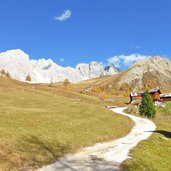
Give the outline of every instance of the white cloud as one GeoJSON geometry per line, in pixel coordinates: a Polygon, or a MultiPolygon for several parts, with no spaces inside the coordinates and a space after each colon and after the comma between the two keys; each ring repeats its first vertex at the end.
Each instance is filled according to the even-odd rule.
{"type": "Polygon", "coordinates": [[[65,59],[64,58],[60,58],[60,62],[64,62],[65,59]]]}
{"type": "Polygon", "coordinates": [[[113,63],[116,67],[120,68],[123,64],[125,67],[128,67],[137,61],[143,59],[147,57],[150,57],[148,56],[137,54],[132,54],[130,55],[118,55],[108,58],[108,63],[113,63]]]}
{"type": "Polygon", "coordinates": [[[62,22],[70,18],[71,16],[71,11],[68,9],[66,10],[59,16],[55,16],[54,19],[59,21],[62,22]]]}

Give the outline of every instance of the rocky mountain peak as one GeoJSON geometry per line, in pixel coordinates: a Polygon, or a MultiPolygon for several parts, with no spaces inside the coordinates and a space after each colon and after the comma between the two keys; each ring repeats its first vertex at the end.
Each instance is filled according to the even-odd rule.
{"type": "Polygon", "coordinates": [[[113,75],[118,73],[118,69],[113,65],[115,64],[110,64],[110,65],[105,67],[105,72],[106,70],[107,75],[113,75]]]}

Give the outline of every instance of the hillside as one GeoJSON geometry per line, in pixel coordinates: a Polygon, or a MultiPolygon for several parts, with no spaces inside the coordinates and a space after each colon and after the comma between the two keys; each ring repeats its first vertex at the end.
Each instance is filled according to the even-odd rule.
{"type": "Polygon", "coordinates": [[[151,88],[158,87],[163,91],[166,92],[170,92],[171,90],[171,62],[169,59],[160,57],[150,57],[143,60],[138,61],[129,68],[128,69],[117,74],[112,76],[104,77],[97,78],[81,82],[88,85],[89,87],[98,86],[103,90],[110,93],[118,91],[130,91],[143,90],[147,88],[151,88]]]}
{"type": "Polygon", "coordinates": [[[90,96],[71,90],[64,89],[61,85],[39,84],[30,84],[17,81],[4,77],[0,77],[0,101],[1,105],[0,112],[0,116],[1,120],[0,125],[0,171],[9,170],[13,171],[24,170],[28,170],[32,168],[37,168],[47,164],[51,163],[61,156],[67,153],[73,152],[84,146],[90,146],[97,142],[109,141],[127,134],[130,130],[133,124],[129,119],[116,114],[106,109],[99,99],[94,97],[90,96]],[[119,131],[113,131],[117,129],[119,131]]]}
{"type": "Polygon", "coordinates": [[[144,87],[148,86],[150,87],[154,87],[159,86],[157,87],[165,88],[163,87],[169,88],[171,84],[171,62],[170,60],[166,58],[156,57],[150,57],[143,60],[141,60],[137,62],[130,68],[119,78],[119,82],[120,84],[125,83],[127,83],[132,87],[136,89],[137,89],[140,87],[144,87]]]}

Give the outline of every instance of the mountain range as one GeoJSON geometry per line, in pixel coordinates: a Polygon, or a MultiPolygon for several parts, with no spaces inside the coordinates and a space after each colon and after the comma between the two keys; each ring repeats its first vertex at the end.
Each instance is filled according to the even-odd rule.
{"type": "Polygon", "coordinates": [[[0,70],[4,70],[9,73],[10,77],[17,80],[25,82],[28,75],[29,75],[31,79],[30,83],[49,83],[62,82],[66,79],[74,83],[82,81],[96,78],[94,82],[97,85],[105,87],[105,89],[110,88],[118,89],[120,90],[137,89],[148,87],[162,87],[170,89],[171,85],[171,62],[169,59],[158,56],[151,57],[151,56],[144,59],[139,60],[126,70],[119,72],[117,68],[112,64],[105,67],[100,63],[94,61],[88,64],[82,63],[77,65],[75,68],[71,67],[63,67],[57,64],[50,59],[45,59],[31,60],[28,55],[21,50],[17,49],[15,50],[11,50],[4,52],[0,53],[0,70]],[[107,75],[109,77],[103,77],[107,75]]]}
{"type": "Polygon", "coordinates": [[[21,50],[19,49],[15,49],[17,50],[9,50],[5,52],[0,53],[0,70],[4,69],[5,71],[9,73],[11,78],[14,79],[21,81],[26,81],[26,77],[29,75],[31,79],[30,83],[50,83],[61,82],[67,79],[71,82],[77,82],[85,80],[92,78],[108,75],[113,75],[117,73],[118,73],[118,71],[116,67],[112,64],[104,68],[100,63],[94,61],[87,64],[82,63],[77,65],[76,68],[68,67],[64,67],[60,66],[54,62],[50,59],[46,60],[46,59],[33,60],[29,59],[29,55],[28,55],[21,50]]]}

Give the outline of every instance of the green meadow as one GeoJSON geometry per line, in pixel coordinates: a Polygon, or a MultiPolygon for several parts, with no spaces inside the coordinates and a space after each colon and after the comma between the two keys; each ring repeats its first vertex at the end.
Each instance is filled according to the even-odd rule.
{"type": "Polygon", "coordinates": [[[123,170],[130,171],[171,171],[171,103],[168,103],[166,107],[164,108],[157,108],[157,111],[156,116],[153,120],[155,123],[157,127],[155,132],[154,132],[150,138],[142,142],[136,147],[131,151],[131,155],[132,159],[126,160],[122,165],[123,170]]]}

